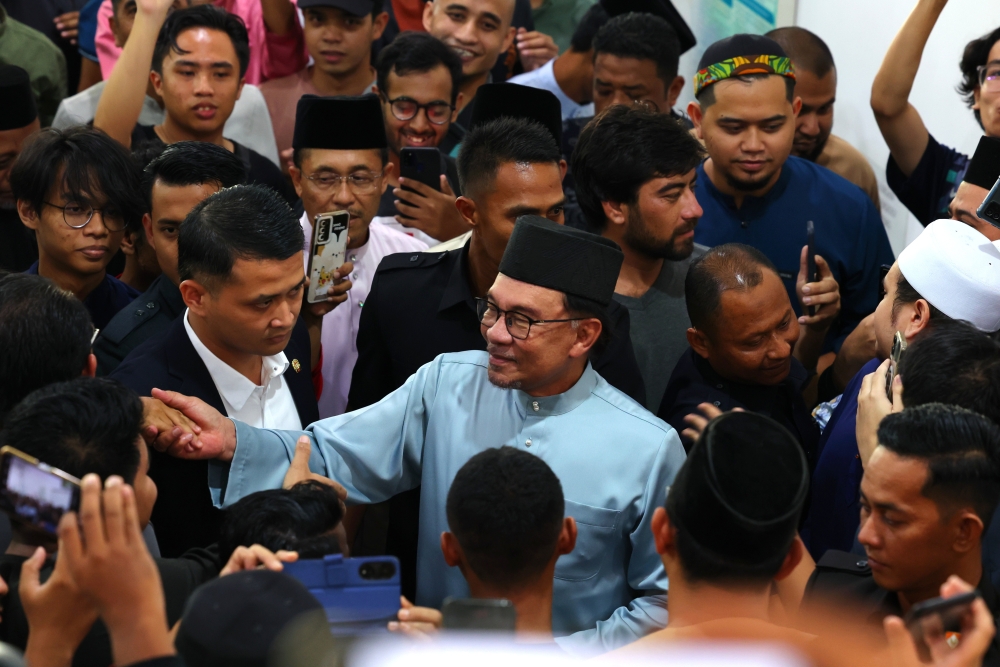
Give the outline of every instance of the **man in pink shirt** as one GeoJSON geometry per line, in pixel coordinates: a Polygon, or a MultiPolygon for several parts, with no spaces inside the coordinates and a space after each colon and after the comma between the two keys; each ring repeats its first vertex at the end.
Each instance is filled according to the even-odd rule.
{"type": "MultiPolygon", "coordinates": [[[[241,18],[246,26],[250,42],[250,60],[245,77],[245,82],[256,85],[270,79],[289,75],[305,67],[308,60],[302,28],[299,24],[294,4],[289,0],[215,0],[214,4],[241,18]]],[[[117,42],[111,24],[111,20],[132,21],[136,12],[136,0],[104,0],[99,10],[95,42],[103,78],[107,81],[121,53],[122,45],[117,42]]],[[[183,7],[209,3],[204,0],[178,0],[177,4],[183,7]]]]}

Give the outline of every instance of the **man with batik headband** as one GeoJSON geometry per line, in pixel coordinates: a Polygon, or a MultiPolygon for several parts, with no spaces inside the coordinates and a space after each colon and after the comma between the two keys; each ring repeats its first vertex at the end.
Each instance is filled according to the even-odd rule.
{"type": "Polygon", "coordinates": [[[845,336],[878,304],[878,266],[893,262],[893,254],[878,212],[862,190],[841,177],[806,160],[791,156],[797,115],[802,101],[794,95],[795,81],[794,67],[782,48],[769,38],[741,33],[714,43],[703,54],[694,83],[695,101],[687,107],[698,137],[704,141],[709,157],[698,169],[697,197],[705,212],[695,233],[695,241],[710,247],[735,241],[760,249],[776,266],[798,316],[802,314],[795,282],[805,255],[807,221],[812,220],[815,228],[815,252],[826,260],[841,290],[842,316],[830,329],[826,349],[838,349],[845,336]]]}
{"type": "Polygon", "coordinates": [[[350,278],[352,284],[345,303],[324,316],[322,329],[323,355],[322,363],[323,389],[319,403],[321,418],[344,413],[357,354],[356,339],[363,305],[368,295],[376,269],[385,255],[427,249],[425,243],[385,225],[371,224],[395,166],[387,160],[388,150],[381,105],[377,97],[370,94],[360,97],[340,97],[328,98],[306,95],[299,100],[293,141],[294,155],[290,175],[305,210],[301,220],[305,236],[305,257],[307,268],[313,234],[313,223],[320,214],[336,211],[348,211],[350,215],[346,261],[353,266],[335,274],[336,279],[350,278]]]}
{"type": "Polygon", "coordinates": [[[535,216],[523,216],[517,221],[493,284],[477,303],[481,330],[488,350],[443,354],[417,371],[403,386],[368,408],[317,422],[303,432],[256,429],[230,420],[194,399],[171,394],[165,398],[202,426],[194,446],[170,447],[176,456],[209,459],[223,485],[212,489],[226,506],[253,491],[280,486],[300,439],[311,447],[310,468],[344,484],[350,504],[377,502],[421,484],[420,520],[416,603],[437,608],[447,597],[469,597],[469,590],[460,572],[447,566],[439,546],[441,532],[448,531],[445,496],[457,471],[473,454],[504,445],[534,454],[546,462],[559,479],[565,494],[565,512],[578,523],[577,548],[556,563],[552,611],[553,629],[562,648],[577,653],[599,653],[627,644],[667,623],[663,597],[668,583],[653,541],[650,520],[684,459],[676,432],[601,378],[588,362],[592,347],[605,335],[606,310],[612,298],[623,256],[615,242],[535,216]]]}
{"type": "Polygon", "coordinates": [[[23,225],[17,212],[16,201],[11,188],[9,178],[10,172],[27,139],[40,128],[38,115],[28,73],[21,68],[11,65],[0,65],[0,97],[4,102],[0,107],[0,270],[19,272],[24,271],[38,259],[38,249],[32,231],[23,225]]]}

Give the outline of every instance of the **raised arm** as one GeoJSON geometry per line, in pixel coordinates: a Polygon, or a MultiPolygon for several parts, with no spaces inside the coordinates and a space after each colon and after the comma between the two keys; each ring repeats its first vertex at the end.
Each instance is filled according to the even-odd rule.
{"type": "Polygon", "coordinates": [[[870,103],[881,132],[890,150],[891,155],[904,175],[908,177],[913,173],[927,146],[929,134],[917,110],[908,100],[920,63],[927,40],[947,0],[918,0],[917,4],[891,44],[873,83],[870,103]]]}
{"type": "Polygon", "coordinates": [[[133,28],[103,92],[94,117],[94,126],[105,131],[108,135],[127,147],[131,147],[131,135],[141,112],[148,84],[155,43],[173,0],[138,0],[133,28]]]}

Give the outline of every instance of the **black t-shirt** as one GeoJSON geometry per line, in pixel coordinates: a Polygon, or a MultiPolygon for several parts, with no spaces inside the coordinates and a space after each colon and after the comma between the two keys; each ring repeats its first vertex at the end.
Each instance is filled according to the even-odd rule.
{"type": "Polygon", "coordinates": [[[965,176],[970,160],[969,156],[939,143],[934,137],[929,135],[927,146],[917,166],[908,178],[904,175],[890,154],[886,169],[887,183],[893,192],[922,225],[926,225],[935,220],[949,217],[948,208],[965,176]]]}
{"type": "MultiPolygon", "coordinates": [[[[234,147],[234,153],[242,161],[247,174],[247,183],[268,186],[275,190],[288,202],[290,206],[294,206],[298,199],[287,180],[276,165],[264,156],[230,139],[234,147]]],[[[142,143],[156,142],[163,143],[152,126],[136,124],[132,134],[132,146],[134,147],[142,143]]]]}
{"type": "Polygon", "coordinates": [[[38,260],[38,251],[34,232],[23,224],[16,210],[12,209],[0,209],[0,270],[20,273],[25,271],[38,260]]]}

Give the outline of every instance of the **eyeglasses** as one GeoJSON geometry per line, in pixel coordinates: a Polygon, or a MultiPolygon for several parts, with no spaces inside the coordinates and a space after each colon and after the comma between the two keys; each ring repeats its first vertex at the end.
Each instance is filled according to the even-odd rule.
{"type": "Polygon", "coordinates": [[[346,182],[350,190],[357,194],[365,195],[373,193],[377,188],[378,183],[382,177],[382,173],[374,174],[361,172],[343,176],[330,172],[323,172],[305,177],[314,183],[320,190],[339,189],[341,183],[346,182]]]}
{"type": "Polygon", "coordinates": [[[577,321],[589,318],[573,318],[542,320],[534,320],[521,313],[501,310],[497,305],[490,302],[486,299],[476,297],[478,320],[486,327],[492,327],[503,315],[508,333],[515,339],[523,340],[528,337],[532,325],[577,321]]]}
{"type": "Polygon", "coordinates": [[[63,206],[59,206],[46,201],[44,204],[62,210],[64,221],[72,229],[80,229],[86,226],[92,219],[95,212],[100,212],[103,223],[107,230],[113,232],[122,231],[125,227],[125,222],[120,212],[113,207],[107,206],[100,208],[95,208],[91,206],[72,203],[63,206]]]}
{"type": "Polygon", "coordinates": [[[1000,63],[992,62],[977,68],[978,79],[980,87],[987,92],[1000,92],[1000,63]]]}
{"type": "Polygon", "coordinates": [[[443,125],[450,120],[454,106],[444,102],[434,102],[427,104],[421,104],[410,98],[404,97],[399,97],[388,101],[394,117],[401,121],[406,121],[414,119],[421,109],[425,110],[426,116],[429,122],[436,125],[443,125]]]}

